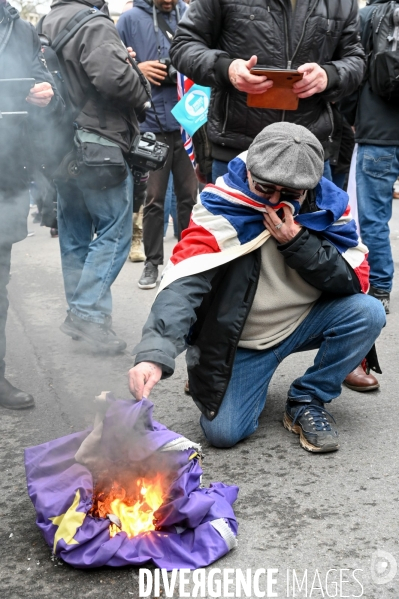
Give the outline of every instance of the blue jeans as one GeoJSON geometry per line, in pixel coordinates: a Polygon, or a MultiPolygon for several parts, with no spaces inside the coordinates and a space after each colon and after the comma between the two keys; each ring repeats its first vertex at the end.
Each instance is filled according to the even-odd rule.
{"type": "Polygon", "coordinates": [[[115,280],[126,260],[130,247],[132,232],[133,194],[133,180],[129,169],[128,177],[118,186],[104,190],[91,190],[80,185],[77,179],[66,182],[57,182],[58,202],[58,225],[62,267],[66,298],[70,311],[82,319],[102,324],[112,311],[112,300],[110,287],[115,280]]]}
{"type": "Polygon", "coordinates": [[[346,173],[335,173],[335,166],[331,164],[329,160],[326,160],[324,163],[323,177],[331,181],[338,187],[343,190],[344,188],[346,177],[346,173]]]}
{"type": "Polygon", "coordinates": [[[265,405],[269,382],[280,363],[290,354],[319,348],[312,366],[300,377],[293,381],[288,392],[288,399],[296,402],[309,403],[314,397],[325,403],[340,395],[342,382],[351,371],[359,365],[374,343],[385,323],[385,312],[381,302],[370,296],[361,293],[332,300],[319,300],[305,319],[293,333],[281,343],[273,348],[262,351],[238,349],[236,355],[231,378],[224,399],[215,420],[209,421],[203,414],[200,421],[202,428],[209,442],[216,447],[231,447],[257,430],[259,417],[265,405]]]}
{"type": "Polygon", "coordinates": [[[379,146],[359,144],[357,156],[356,175],[358,214],[362,241],[368,246],[369,252],[368,260],[370,265],[370,284],[379,289],[390,292],[392,287],[394,267],[390,243],[390,235],[389,224],[392,214],[392,208],[393,186],[399,174],[399,146],[379,146]]]}
{"type": "Polygon", "coordinates": [[[228,162],[221,161],[216,159],[214,159],[212,163],[212,183],[215,183],[216,179],[221,176],[222,176],[228,172],[228,162]]]}

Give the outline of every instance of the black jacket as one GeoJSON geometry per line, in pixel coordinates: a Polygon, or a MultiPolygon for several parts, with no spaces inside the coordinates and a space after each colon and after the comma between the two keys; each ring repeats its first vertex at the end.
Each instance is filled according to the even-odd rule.
{"type": "Polygon", "coordinates": [[[0,79],[33,78],[36,83],[49,82],[53,85],[54,95],[47,107],[38,107],[26,102],[25,95],[8,99],[4,93],[0,99],[0,112],[23,112],[27,115],[5,115],[0,120],[0,244],[12,244],[27,236],[27,217],[29,209],[28,185],[34,164],[35,153],[32,149],[32,141],[39,139],[41,128],[48,119],[57,119],[63,110],[63,103],[56,89],[51,75],[47,69],[42,55],[40,42],[35,30],[31,24],[20,19],[17,11],[8,5],[6,10],[0,6],[0,48],[10,30],[10,37],[0,56],[0,79]]]}
{"type": "MultiPolygon", "coordinates": [[[[142,340],[136,348],[136,364],[145,361],[157,362],[162,365],[164,378],[173,374],[175,357],[186,349],[190,391],[195,402],[209,420],[215,418],[224,396],[230,379],[237,346],[257,289],[261,262],[261,254],[259,249],[227,264],[202,273],[177,280],[161,291],[153,304],[150,315],[143,329],[142,340]]],[[[330,242],[303,228],[294,239],[286,244],[278,246],[288,266],[298,272],[304,280],[326,294],[336,295],[348,295],[361,292],[360,284],[353,270],[330,242]]]]}
{"type": "Polygon", "coordinates": [[[266,126],[274,122],[285,120],[307,126],[323,143],[328,156],[328,139],[334,128],[331,111],[326,102],[336,101],[356,90],[362,80],[365,67],[364,52],[358,37],[358,13],[357,0],[303,0],[296,2],[296,11],[293,15],[291,0],[270,0],[263,2],[255,0],[193,0],[180,23],[171,47],[171,56],[174,64],[179,70],[199,84],[213,87],[208,120],[208,134],[213,146],[213,157],[227,161],[248,148],[255,136],[266,126]],[[273,68],[295,68],[307,62],[316,62],[326,69],[329,80],[327,89],[322,93],[300,101],[298,111],[285,111],[248,108],[246,104],[246,94],[235,89],[229,81],[228,70],[230,63],[236,58],[248,59],[253,55],[258,55],[258,63],[273,68]]]}
{"type": "MultiPolygon", "coordinates": [[[[361,144],[367,144],[381,146],[399,146],[399,105],[397,101],[388,101],[376,94],[372,91],[368,82],[366,72],[366,78],[356,98],[357,102],[357,107],[355,121],[355,141],[361,144]]],[[[370,5],[360,10],[362,31],[362,43],[367,47],[367,42],[369,26],[373,11],[378,4],[385,4],[390,0],[369,0],[370,5]]]]}
{"type": "MultiPolygon", "coordinates": [[[[85,104],[76,120],[81,127],[95,132],[119,144],[124,152],[129,152],[132,140],[139,130],[134,108],[141,107],[149,99],[138,77],[127,60],[127,52],[111,19],[95,18],[84,24],[62,50],[68,91],[75,109],[85,104]]],[[[53,41],[73,16],[87,6],[95,6],[100,8],[105,4],[104,0],[55,0],[43,23],[43,32],[53,41]]]]}

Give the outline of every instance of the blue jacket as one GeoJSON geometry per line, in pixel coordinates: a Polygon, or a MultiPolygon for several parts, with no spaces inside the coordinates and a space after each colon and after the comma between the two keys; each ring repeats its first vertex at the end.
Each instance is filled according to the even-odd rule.
{"type": "MultiPolygon", "coordinates": [[[[155,31],[153,9],[145,0],[135,0],[133,8],[122,14],[117,24],[117,29],[125,46],[131,46],[136,53],[136,59],[138,63],[150,60],[156,60],[169,56],[170,43],[159,27],[157,32],[155,31]]],[[[165,131],[175,131],[179,129],[179,125],[170,112],[177,102],[177,87],[172,85],[165,85],[157,86],[151,85],[152,98],[160,121],[165,131]]],[[[173,32],[176,30],[178,17],[177,12],[181,17],[186,9],[186,5],[182,0],[178,0],[177,8],[169,13],[161,13],[173,32]]],[[[161,132],[156,121],[153,110],[149,109],[145,120],[140,126],[141,131],[161,132]]],[[[158,8],[155,14],[160,14],[158,8]]]]}

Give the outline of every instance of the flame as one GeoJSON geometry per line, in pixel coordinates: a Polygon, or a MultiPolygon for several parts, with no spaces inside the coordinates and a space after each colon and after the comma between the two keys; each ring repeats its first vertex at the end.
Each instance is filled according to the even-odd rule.
{"type": "Polygon", "coordinates": [[[144,532],[155,530],[154,517],[154,512],[162,505],[165,494],[166,477],[161,474],[157,474],[152,478],[138,478],[134,483],[129,485],[129,492],[118,483],[114,481],[111,486],[107,494],[103,492],[98,493],[91,511],[93,515],[97,515],[101,517],[107,517],[108,514],[112,514],[120,520],[121,526],[111,523],[109,529],[111,538],[122,531],[130,538],[144,532]]]}

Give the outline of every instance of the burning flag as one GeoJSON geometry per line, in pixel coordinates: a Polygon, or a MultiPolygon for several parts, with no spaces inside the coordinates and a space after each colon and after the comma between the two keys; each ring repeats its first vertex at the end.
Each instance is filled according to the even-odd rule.
{"type": "Polygon", "coordinates": [[[238,493],[238,488],[214,482],[209,488],[200,488],[202,472],[200,461],[201,447],[151,419],[153,406],[149,401],[117,400],[107,393],[98,403],[101,414],[97,414],[94,428],[67,436],[26,450],[25,463],[29,495],[37,513],[37,524],[54,553],[68,563],[78,568],[133,565],[138,566],[151,562],[158,568],[197,568],[206,566],[223,556],[236,545],[237,524],[232,507],[238,493]]]}

